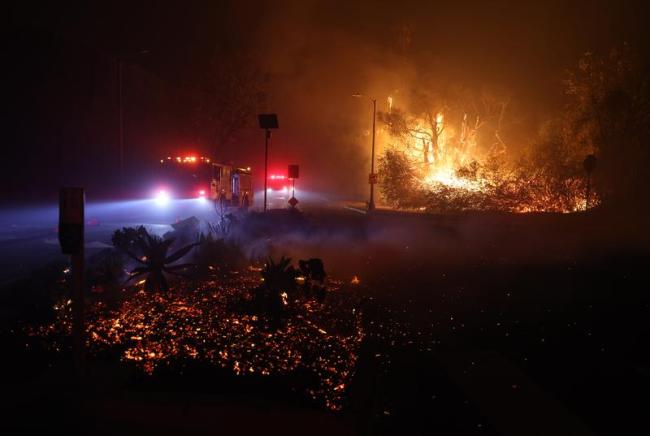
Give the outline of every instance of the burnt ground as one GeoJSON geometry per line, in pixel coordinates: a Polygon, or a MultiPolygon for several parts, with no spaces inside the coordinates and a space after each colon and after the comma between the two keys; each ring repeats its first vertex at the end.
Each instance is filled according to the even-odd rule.
{"type": "Polygon", "coordinates": [[[280,213],[251,218],[237,236],[252,256],[286,254],[296,258],[321,257],[330,275],[347,281],[358,275],[368,336],[362,346],[355,378],[348,390],[348,406],[336,414],[317,408],[282,388],[282,383],[236,382],[202,368],[145,382],[115,363],[91,362],[85,388],[78,390],[69,382],[65,354],[55,358],[43,351],[26,348],[24,338],[12,326],[27,315],[38,318],[39,308],[27,294],[38,295],[47,274],[43,270],[3,293],[4,403],[2,424],[12,429],[94,429],[99,432],[176,433],[185,428],[198,432],[365,434],[640,434],[648,431],[643,412],[650,379],[650,361],[647,349],[649,304],[647,267],[649,256],[647,232],[642,231],[643,221],[600,212],[571,215],[547,215],[472,214],[452,216],[421,216],[380,211],[372,217],[348,211],[314,211],[298,217],[280,213]]]}

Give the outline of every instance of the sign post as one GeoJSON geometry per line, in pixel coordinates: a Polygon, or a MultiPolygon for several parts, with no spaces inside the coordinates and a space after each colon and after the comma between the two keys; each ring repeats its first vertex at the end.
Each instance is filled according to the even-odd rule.
{"type": "Polygon", "coordinates": [[[288,165],[288,177],[292,182],[292,197],[288,202],[292,208],[295,208],[299,201],[295,197],[295,180],[299,178],[299,165],[295,164],[288,165]]]}
{"type": "Polygon", "coordinates": [[[276,129],[279,127],[278,122],[277,115],[273,113],[271,114],[259,114],[258,119],[260,128],[265,129],[265,160],[264,183],[264,212],[268,211],[267,210],[267,201],[268,167],[268,148],[269,142],[271,135],[271,129],[276,129]]]}
{"type": "Polygon", "coordinates": [[[59,216],[59,229],[58,236],[63,254],[69,254],[71,258],[73,317],[72,333],[73,345],[73,362],[75,370],[80,377],[84,372],[84,345],[85,341],[84,334],[85,330],[84,325],[84,220],[85,194],[83,188],[71,187],[60,189],[59,216]]]}

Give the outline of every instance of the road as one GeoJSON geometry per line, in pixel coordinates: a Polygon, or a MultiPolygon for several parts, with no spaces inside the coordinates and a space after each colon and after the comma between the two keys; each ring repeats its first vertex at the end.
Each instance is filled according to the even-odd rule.
{"type": "MultiPolygon", "coordinates": [[[[45,205],[34,207],[3,208],[0,212],[0,285],[24,276],[52,261],[64,261],[65,257],[61,254],[57,237],[58,210],[56,205],[45,205]]],[[[117,229],[127,226],[144,225],[155,233],[162,234],[169,230],[172,222],[194,215],[204,219],[216,220],[216,214],[209,204],[192,204],[191,202],[179,201],[161,208],[152,201],[132,201],[124,202],[116,202],[88,203],[86,209],[86,223],[85,240],[86,256],[90,256],[99,250],[110,246],[111,235],[117,229]]]]}
{"type": "MultiPolygon", "coordinates": [[[[65,261],[65,256],[61,254],[57,238],[58,212],[58,205],[54,204],[47,205],[10,207],[5,206],[0,208],[0,286],[26,275],[50,262],[57,261],[65,261]]],[[[111,235],[115,230],[123,227],[143,225],[155,233],[161,235],[170,230],[173,222],[193,216],[213,223],[219,217],[211,202],[195,199],[191,200],[172,200],[166,204],[160,204],[153,200],[88,202],[86,206],[86,217],[85,240],[86,256],[90,256],[99,250],[110,246],[111,235]]],[[[344,204],[332,202],[328,203],[325,197],[316,193],[297,192],[296,196],[307,199],[300,204],[301,208],[325,207],[341,209],[344,204]]],[[[269,208],[277,209],[286,208],[286,199],[279,195],[269,195],[269,208]]],[[[257,193],[254,208],[262,209],[262,193],[257,193]]]]}

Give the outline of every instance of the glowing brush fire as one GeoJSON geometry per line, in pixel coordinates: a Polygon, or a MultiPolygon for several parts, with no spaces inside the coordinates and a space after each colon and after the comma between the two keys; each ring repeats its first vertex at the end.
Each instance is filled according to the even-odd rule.
{"type": "MultiPolygon", "coordinates": [[[[388,112],[378,114],[386,128],[380,130],[380,142],[384,152],[380,162],[381,187],[387,201],[401,207],[442,212],[458,210],[499,210],[515,212],[572,212],[586,209],[584,176],[574,175],[561,179],[541,170],[534,165],[525,169],[508,157],[508,148],[502,138],[500,127],[505,107],[489,121],[463,113],[458,116],[448,116],[440,110],[414,116],[397,108],[393,97],[387,97],[388,112]],[[455,125],[449,119],[458,121],[455,125]]],[[[595,193],[590,198],[590,207],[597,205],[599,201],[595,193]]]]}

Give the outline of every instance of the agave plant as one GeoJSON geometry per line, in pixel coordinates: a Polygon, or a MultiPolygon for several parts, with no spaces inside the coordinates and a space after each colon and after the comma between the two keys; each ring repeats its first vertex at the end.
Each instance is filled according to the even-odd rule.
{"type": "Polygon", "coordinates": [[[150,290],[168,290],[169,286],[164,273],[183,276],[185,275],[179,272],[195,265],[191,263],[186,263],[171,265],[189,253],[191,249],[200,244],[196,243],[185,246],[168,256],[168,251],[175,239],[163,239],[155,235],[151,235],[145,231],[138,237],[138,245],[143,255],[140,259],[129,250],[126,250],[127,255],[142,265],[133,269],[128,280],[132,280],[146,274],[145,289],[150,290]]]}
{"type": "Polygon", "coordinates": [[[283,292],[292,291],[296,288],[295,278],[297,274],[296,270],[291,264],[291,259],[283,256],[277,263],[270,257],[269,257],[261,274],[264,280],[264,286],[269,290],[273,292],[283,292]]]}
{"type": "Polygon", "coordinates": [[[290,299],[296,288],[295,279],[297,272],[291,264],[291,259],[283,256],[277,263],[270,256],[261,272],[263,283],[254,289],[252,303],[254,311],[268,316],[273,325],[279,323],[286,315],[290,299]]]}

